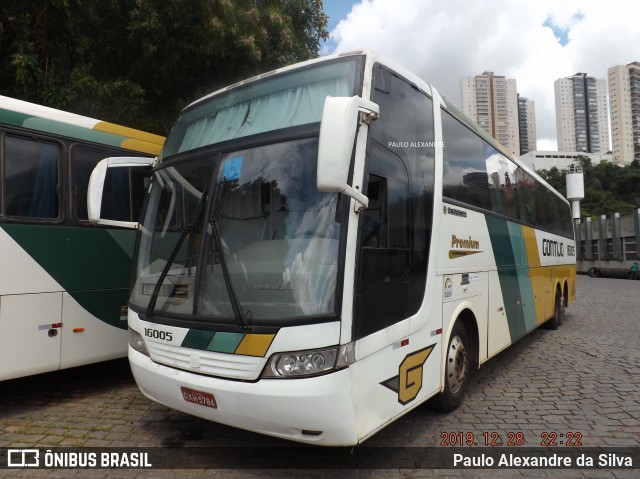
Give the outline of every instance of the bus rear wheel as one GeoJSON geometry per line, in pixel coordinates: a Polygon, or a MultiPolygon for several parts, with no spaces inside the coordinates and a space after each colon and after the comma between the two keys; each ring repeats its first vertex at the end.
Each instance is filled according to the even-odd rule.
{"type": "Polygon", "coordinates": [[[553,316],[545,325],[546,329],[555,330],[562,324],[564,318],[565,310],[564,298],[559,288],[556,292],[554,306],[554,311],[553,316]]]}
{"type": "Polygon", "coordinates": [[[446,353],[445,376],[445,386],[444,391],[437,395],[430,404],[436,409],[445,412],[449,412],[455,410],[461,403],[471,376],[471,359],[470,355],[471,351],[467,332],[462,322],[457,321],[453,328],[446,353]]]}

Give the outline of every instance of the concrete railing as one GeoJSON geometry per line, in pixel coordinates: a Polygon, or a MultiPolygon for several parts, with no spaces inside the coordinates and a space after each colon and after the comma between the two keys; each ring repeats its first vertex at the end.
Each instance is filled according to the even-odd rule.
{"type": "Polygon", "coordinates": [[[593,276],[612,277],[628,277],[629,269],[634,262],[640,262],[640,207],[633,215],[621,216],[617,212],[609,217],[602,215],[595,222],[590,218],[583,218],[575,221],[575,227],[577,251],[577,268],[579,273],[587,273],[593,276]]]}

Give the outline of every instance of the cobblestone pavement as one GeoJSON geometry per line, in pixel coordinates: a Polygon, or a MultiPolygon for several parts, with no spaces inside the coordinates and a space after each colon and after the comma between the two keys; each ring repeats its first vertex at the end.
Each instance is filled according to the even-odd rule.
{"type": "MultiPolygon", "coordinates": [[[[486,364],[477,372],[462,406],[451,414],[440,414],[422,406],[395,422],[366,442],[366,446],[389,446],[440,447],[443,432],[472,432],[481,444],[484,432],[495,432],[505,443],[510,433],[521,433],[525,446],[539,446],[546,433],[581,432],[583,447],[640,446],[640,282],[609,279],[596,279],[580,276],[578,280],[578,301],[568,309],[565,323],[557,331],[537,330],[486,364]]],[[[126,359],[92,366],[0,383],[0,447],[103,447],[161,446],[165,447],[206,446],[286,446],[285,451],[295,454],[289,443],[219,425],[173,411],[147,400],[138,390],[130,374],[126,359]]],[[[244,478],[267,477],[341,478],[363,477],[527,477],[638,477],[638,463],[635,470],[612,469],[606,470],[423,470],[419,469],[297,470],[268,469],[82,470],[0,470],[0,477],[114,477],[137,478],[223,477],[244,478]]],[[[344,454],[344,450],[324,451],[320,454],[344,454]]],[[[401,453],[401,449],[390,449],[390,454],[401,453]]]]}

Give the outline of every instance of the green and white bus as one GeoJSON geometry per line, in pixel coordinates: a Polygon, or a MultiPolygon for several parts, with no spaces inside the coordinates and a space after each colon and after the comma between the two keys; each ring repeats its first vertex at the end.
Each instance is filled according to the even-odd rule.
{"type": "MultiPolygon", "coordinates": [[[[87,192],[89,177],[96,164],[105,157],[132,154],[158,155],[165,138],[128,128],[6,97],[0,96],[0,380],[4,380],[126,356],[127,348],[126,310],[135,235],[132,229],[97,226],[87,220],[87,192]]],[[[144,195],[143,181],[138,170],[123,169],[108,177],[103,213],[106,217],[137,224],[144,195]]]]}
{"type": "Polygon", "coordinates": [[[151,179],[136,247],[135,280],[129,301],[130,365],[141,392],[158,403],[213,421],[290,440],[320,445],[352,445],[360,442],[430,398],[444,411],[459,406],[473,370],[543,323],[558,327],[566,306],[575,299],[575,247],[569,202],[444,100],[436,90],[408,70],[366,51],[324,57],[253,78],[208,95],[185,108],[171,130],[151,179]]]}

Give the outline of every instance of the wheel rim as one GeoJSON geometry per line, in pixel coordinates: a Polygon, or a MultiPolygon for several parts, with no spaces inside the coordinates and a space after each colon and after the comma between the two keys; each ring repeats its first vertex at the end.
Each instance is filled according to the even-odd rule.
{"type": "Polygon", "coordinates": [[[455,394],[461,389],[466,378],[468,370],[467,355],[464,344],[460,336],[455,336],[451,341],[447,357],[447,379],[449,388],[452,393],[455,394]]]}

